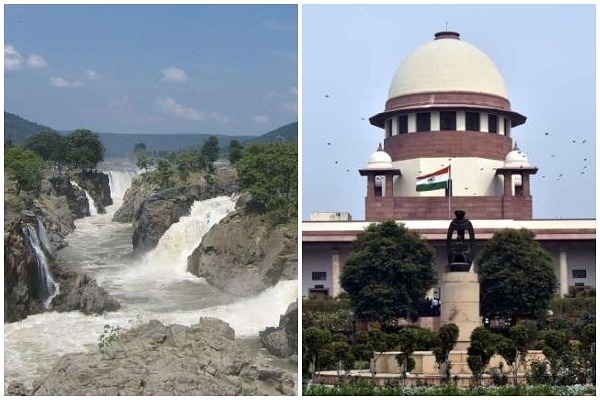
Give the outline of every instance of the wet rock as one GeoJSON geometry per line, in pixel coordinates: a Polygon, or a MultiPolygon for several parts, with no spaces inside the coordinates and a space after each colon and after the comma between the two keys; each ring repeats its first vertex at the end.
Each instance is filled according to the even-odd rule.
{"type": "Polygon", "coordinates": [[[292,356],[298,354],[298,302],[296,301],[289,306],[285,314],[280,317],[279,327],[269,327],[260,333],[260,340],[270,354],[283,358],[292,356]]]}
{"type": "Polygon", "coordinates": [[[86,314],[101,314],[107,311],[114,311],[120,308],[119,302],[115,299],[104,289],[98,285],[96,281],[87,274],[70,271],[63,271],[56,267],[54,273],[59,283],[60,289],[60,293],[52,300],[52,310],[63,312],[78,310],[86,314]]]}
{"type": "Polygon", "coordinates": [[[211,284],[234,295],[245,296],[256,294],[274,285],[281,280],[297,280],[297,228],[281,225],[273,226],[270,222],[263,220],[258,216],[247,214],[242,208],[226,217],[217,224],[204,236],[201,244],[188,259],[188,271],[198,276],[206,278],[211,284]]]}
{"type": "Polygon", "coordinates": [[[167,189],[148,195],[139,207],[134,218],[132,243],[135,254],[142,254],[155,248],[164,232],[174,223],[178,222],[181,217],[189,215],[191,205],[198,200],[204,200],[224,195],[232,195],[238,187],[228,186],[222,187],[218,186],[206,187],[198,185],[186,185],[167,189]]]}

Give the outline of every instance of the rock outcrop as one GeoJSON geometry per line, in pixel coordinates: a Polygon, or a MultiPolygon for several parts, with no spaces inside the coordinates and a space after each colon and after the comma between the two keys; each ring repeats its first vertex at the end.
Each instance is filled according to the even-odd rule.
{"type": "Polygon", "coordinates": [[[14,322],[23,319],[28,315],[43,311],[43,301],[39,292],[39,278],[36,255],[32,252],[27,243],[27,239],[22,233],[20,224],[12,222],[9,226],[5,226],[4,235],[4,322],[14,322]]]}
{"type": "Polygon", "coordinates": [[[95,280],[87,274],[70,271],[66,271],[60,268],[54,268],[53,272],[60,285],[60,293],[52,300],[52,310],[62,312],[79,310],[85,314],[101,314],[107,311],[117,311],[120,307],[119,302],[110,295],[106,290],[99,286],[95,280]]]}
{"type": "MultiPolygon", "coordinates": [[[[119,395],[203,396],[208,395],[296,395],[296,375],[278,368],[262,364],[243,352],[235,341],[235,332],[226,322],[213,318],[200,318],[199,323],[190,327],[179,325],[166,326],[155,320],[123,333],[101,351],[64,355],[45,378],[36,383],[28,394],[49,396],[92,395],[114,396],[119,395]]],[[[8,387],[14,393],[24,393],[23,385],[13,381],[8,387]]]]}
{"type": "Polygon", "coordinates": [[[120,208],[114,213],[112,221],[117,222],[133,222],[137,211],[143,202],[145,197],[149,195],[156,188],[149,181],[147,172],[143,174],[138,175],[133,178],[130,188],[128,188],[123,197],[123,202],[120,208]]]}
{"type": "Polygon", "coordinates": [[[258,216],[247,213],[242,205],[235,211],[220,221],[204,236],[201,244],[188,259],[188,271],[198,276],[206,278],[211,284],[227,292],[241,296],[253,295],[273,286],[281,280],[297,280],[298,261],[297,256],[297,228],[284,225],[274,225],[258,216]]]}
{"type": "Polygon", "coordinates": [[[113,201],[111,197],[109,179],[108,175],[104,173],[91,171],[93,172],[86,172],[78,173],[73,175],[74,180],[78,182],[79,186],[87,191],[92,198],[99,213],[106,213],[105,207],[113,204],[113,201]]]}
{"type": "MultiPolygon", "coordinates": [[[[40,222],[45,225],[43,216],[38,216],[30,211],[23,211],[21,220],[5,224],[4,242],[4,322],[14,322],[25,318],[29,315],[46,311],[44,304],[46,298],[42,283],[43,279],[38,262],[38,257],[24,233],[22,227],[27,224],[36,228],[40,222]]],[[[97,285],[96,281],[87,275],[79,272],[67,271],[55,262],[53,249],[42,246],[46,259],[51,277],[59,285],[59,293],[52,301],[48,309],[59,311],[68,311],[79,310],[87,314],[100,314],[106,311],[114,311],[120,307],[119,303],[103,289],[97,285]]],[[[51,245],[49,240],[39,237],[37,242],[42,243],[46,241],[51,245]]]]}
{"type": "MultiPolygon", "coordinates": [[[[87,200],[84,191],[72,185],[68,176],[53,175],[44,180],[39,195],[34,197],[24,193],[19,197],[5,193],[5,197],[10,198],[9,202],[5,201],[4,236],[4,322],[12,322],[20,320],[30,315],[45,311],[44,302],[46,297],[40,282],[43,281],[37,255],[23,230],[24,224],[35,228],[30,232],[37,231],[40,236],[38,240],[44,243],[44,252],[47,258],[50,274],[59,287],[59,295],[55,297],[48,308],[61,311],[81,310],[86,313],[98,313],[118,309],[119,304],[102,289],[88,275],[63,270],[55,261],[54,256],[57,250],[67,245],[66,236],[75,229],[74,219],[89,215],[87,200]],[[44,233],[39,232],[43,228],[44,233]]],[[[96,179],[110,191],[108,180],[96,179]]]]}
{"type": "Polygon", "coordinates": [[[205,187],[198,185],[187,185],[167,189],[148,195],[137,210],[133,224],[133,233],[132,242],[134,254],[142,254],[155,248],[160,238],[172,224],[178,222],[181,217],[189,215],[191,206],[195,201],[208,199],[224,195],[232,195],[238,187],[233,186],[219,187],[215,186],[205,187]]]}
{"type": "Polygon", "coordinates": [[[278,327],[269,327],[259,333],[260,339],[262,343],[269,353],[282,358],[295,356],[297,361],[298,349],[298,302],[296,301],[289,306],[285,314],[281,316],[278,327]]]}

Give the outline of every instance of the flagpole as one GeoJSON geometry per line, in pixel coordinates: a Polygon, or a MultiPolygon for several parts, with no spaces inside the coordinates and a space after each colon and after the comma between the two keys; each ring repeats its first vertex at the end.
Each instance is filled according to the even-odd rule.
{"type": "Polygon", "coordinates": [[[451,170],[451,165],[449,165],[449,178],[447,183],[448,199],[448,219],[451,219],[451,202],[452,192],[451,194],[452,189],[451,170]]]}

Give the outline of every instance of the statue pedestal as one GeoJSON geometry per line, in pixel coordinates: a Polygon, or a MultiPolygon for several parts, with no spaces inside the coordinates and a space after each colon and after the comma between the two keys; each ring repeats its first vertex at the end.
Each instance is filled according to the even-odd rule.
{"type": "Polygon", "coordinates": [[[456,346],[453,350],[466,350],[470,343],[470,337],[471,333],[476,327],[481,326],[481,320],[479,310],[479,288],[478,277],[471,267],[471,271],[461,272],[445,272],[442,274],[441,287],[441,324],[454,323],[460,328],[459,337],[456,346]]]}

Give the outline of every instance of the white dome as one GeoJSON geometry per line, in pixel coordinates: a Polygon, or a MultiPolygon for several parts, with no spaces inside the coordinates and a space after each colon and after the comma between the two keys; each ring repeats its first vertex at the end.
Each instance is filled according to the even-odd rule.
{"type": "Polygon", "coordinates": [[[459,39],[459,35],[454,32],[441,32],[436,35],[437,39],[419,47],[403,60],[397,69],[390,86],[388,94],[388,100],[403,95],[428,92],[467,91],[495,95],[508,99],[504,81],[498,69],[489,57],[477,48],[459,39]]]}
{"type": "Polygon", "coordinates": [[[391,169],[393,168],[391,156],[386,152],[380,146],[378,150],[371,154],[366,169],[370,170],[377,169],[391,169]]]}
{"type": "Polygon", "coordinates": [[[515,148],[506,155],[504,165],[505,168],[531,168],[527,155],[520,150],[516,145],[515,148]]]}

